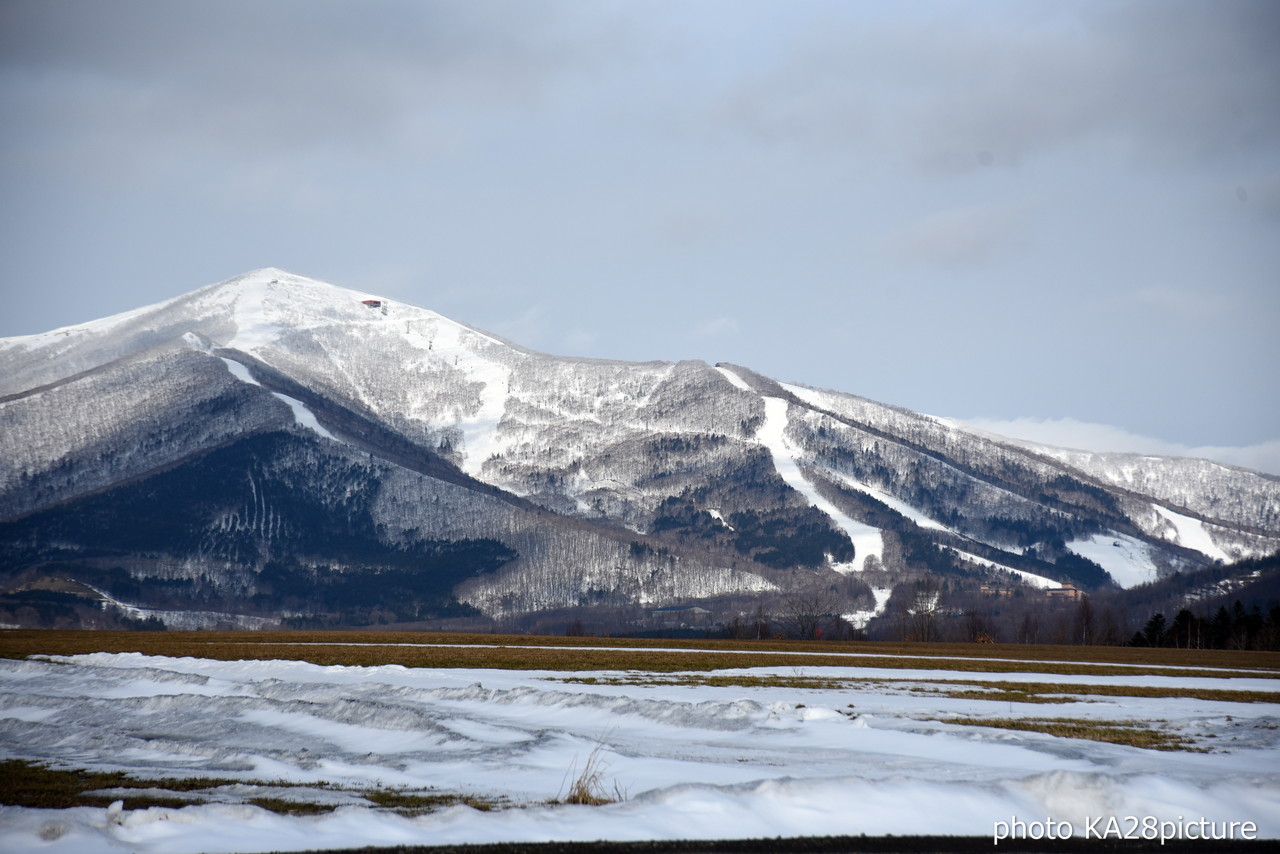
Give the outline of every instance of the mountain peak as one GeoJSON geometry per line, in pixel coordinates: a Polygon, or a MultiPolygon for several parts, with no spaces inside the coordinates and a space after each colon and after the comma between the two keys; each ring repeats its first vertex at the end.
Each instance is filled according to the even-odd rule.
{"type": "Polygon", "coordinates": [[[278,267],[263,267],[240,274],[197,290],[192,293],[213,292],[236,292],[261,288],[281,289],[306,288],[344,294],[363,295],[360,291],[289,271],[278,267]]]}
{"type": "Polygon", "coordinates": [[[116,565],[140,579],[183,573],[194,603],[207,593],[242,609],[227,590],[256,590],[278,606],[346,609],[346,584],[391,583],[384,604],[400,615],[460,604],[500,617],[606,602],[617,610],[692,599],[737,609],[735,597],[790,590],[796,583],[844,592],[848,613],[883,611],[893,585],[941,573],[966,592],[955,608],[984,603],[980,584],[1066,590],[1067,581],[1096,591],[1271,551],[1280,543],[1280,496],[1275,482],[1246,472],[1216,471],[1209,478],[1154,460],[1138,482],[976,434],[942,421],[849,395],[784,384],[734,365],[570,359],[533,352],[427,310],[267,266],[131,312],[0,346],[0,549],[24,556],[8,569],[11,576],[80,554],[85,584],[116,565]],[[462,574],[412,580],[439,586],[412,594],[394,586],[442,561],[462,574]],[[281,592],[308,579],[326,594],[297,604],[281,592]]]}
{"type": "Polygon", "coordinates": [[[383,316],[386,302],[375,295],[353,290],[272,267],[252,271],[203,290],[193,301],[193,322],[200,325],[228,320],[235,326],[229,336],[216,334],[207,336],[221,346],[249,351],[270,344],[288,333],[333,325],[369,321],[383,316]]]}

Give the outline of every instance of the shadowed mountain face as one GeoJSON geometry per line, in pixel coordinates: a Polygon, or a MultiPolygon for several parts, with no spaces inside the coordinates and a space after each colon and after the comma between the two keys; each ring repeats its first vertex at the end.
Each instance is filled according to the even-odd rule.
{"type": "Polygon", "coordinates": [[[743,367],[689,362],[630,363],[562,358],[533,352],[428,311],[269,269],[198,290],[163,304],[46,334],[0,341],[0,580],[11,621],[29,622],[86,605],[171,625],[414,621],[481,614],[500,619],[570,608],[652,609],[690,601],[742,601],[806,590],[836,591],[850,610],[876,611],[895,584],[909,578],[936,577],[1032,588],[1130,586],[1173,573],[1268,554],[1280,547],[1280,479],[1203,461],[1087,455],[1000,441],[946,421],[844,394],[777,382],[743,367]]]}

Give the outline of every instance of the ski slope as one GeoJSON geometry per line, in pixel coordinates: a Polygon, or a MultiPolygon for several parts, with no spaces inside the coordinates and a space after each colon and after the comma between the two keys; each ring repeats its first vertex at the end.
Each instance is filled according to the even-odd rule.
{"type": "Polygon", "coordinates": [[[1212,540],[1202,521],[1176,512],[1158,504],[1152,504],[1155,512],[1173,527],[1175,534],[1174,541],[1183,546],[1200,552],[1213,560],[1229,562],[1233,559],[1212,540]]]}
{"type": "Polygon", "coordinates": [[[819,510],[831,518],[839,528],[847,534],[854,545],[855,557],[851,565],[834,565],[836,570],[864,569],[868,558],[874,556],[879,559],[883,552],[883,538],[880,530],[859,522],[846,514],[819,493],[815,486],[805,477],[798,463],[799,453],[786,438],[788,403],[780,398],[765,396],[763,400],[765,404],[765,420],[756,437],[771,453],[775,468],[786,483],[804,496],[819,510]]]}
{"type": "Polygon", "coordinates": [[[1156,580],[1158,576],[1156,567],[1151,557],[1150,547],[1134,537],[1108,532],[1073,541],[1066,544],[1069,550],[1102,566],[1120,586],[1126,588],[1156,580]]]}

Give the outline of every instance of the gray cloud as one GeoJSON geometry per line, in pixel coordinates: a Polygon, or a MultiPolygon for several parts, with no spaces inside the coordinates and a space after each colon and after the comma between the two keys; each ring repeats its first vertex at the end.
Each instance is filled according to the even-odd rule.
{"type": "Polygon", "coordinates": [[[537,100],[555,74],[600,59],[595,47],[572,47],[574,34],[557,29],[557,9],[518,3],[376,2],[134,2],[126,5],[52,0],[5,4],[0,55],[5,110],[29,116],[28,126],[10,131],[9,148],[29,149],[52,167],[171,179],[172,170],[205,163],[212,180],[223,181],[228,170],[254,181],[266,162],[278,172],[324,170],[326,156],[382,164],[388,159],[411,160],[464,145],[477,127],[458,116],[537,100]]]}
{"type": "Polygon", "coordinates": [[[952,209],[927,215],[892,233],[886,239],[886,246],[889,251],[906,260],[948,267],[981,266],[1016,247],[1021,239],[1031,213],[1024,205],[987,205],[952,209]]]}
{"type": "Polygon", "coordinates": [[[1280,173],[1242,179],[1235,187],[1234,200],[1240,210],[1267,222],[1273,223],[1280,222],[1280,173]]]}
{"type": "Polygon", "coordinates": [[[742,362],[771,375],[841,389],[929,411],[1056,412],[1200,444],[1246,444],[1274,437],[1274,384],[1279,153],[1275,3],[1075,0],[1055,4],[734,0],[658,4],[634,0],[271,0],[6,0],[0,7],[0,283],[8,297],[0,335],[24,334],[135,307],[255,267],[274,265],[432,308],[535,348],[611,358],[701,358],[742,362]]]}
{"type": "Polygon", "coordinates": [[[862,4],[813,4],[785,17],[772,5],[659,9],[645,22],[626,4],[483,2],[160,2],[102,3],[87,0],[5,3],[0,21],[0,70],[7,113],[17,104],[42,127],[17,136],[52,157],[105,171],[200,157],[251,163],[320,151],[373,160],[414,157],[476,144],[486,111],[523,105],[535,115],[569,85],[606,78],[628,95],[612,106],[614,120],[644,116],[682,128],[705,115],[767,144],[814,144],[909,158],[918,165],[950,171],[1014,164],[1085,137],[1115,142],[1131,157],[1189,158],[1272,153],[1280,141],[1280,114],[1273,108],[1280,70],[1273,37],[1280,32],[1280,8],[1269,2],[986,4],[979,15],[963,15],[951,4],[923,4],[903,16],[876,15],[862,4]],[[727,69],[711,71],[699,39],[733,11],[760,58],[731,57],[727,69]],[[682,80],[658,84],[664,63],[686,73],[682,80]],[[643,85],[628,89],[638,72],[651,76],[643,85]]]}
{"type": "Polygon", "coordinates": [[[823,18],[767,71],[741,81],[721,106],[722,119],[744,132],[767,140],[892,148],[923,166],[946,171],[971,170],[983,163],[1008,166],[1086,138],[1117,145],[1131,158],[1157,157],[1179,163],[1200,158],[1271,155],[1280,139],[1280,113],[1273,108],[1280,81],[1280,5],[1262,2],[1071,3],[1047,5],[987,3],[980,8],[938,4],[915,5],[916,15],[885,16],[840,27],[823,18]]]}
{"type": "Polygon", "coordinates": [[[701,323],[694,327],[694,334],[700,337],[714,338],[736,334],[739,330],[739,323],[735,318],[721,315],[701,323]]]}
{"type": "Polygon", "coordinates": [[[1114,426],[1080,421],[1068,418],[1052,419],[1025,418],[1011,419],[971,418],[962,422],[983,431],[1053,446],[1092,451],[1175,456],[1208,459],[1265,472],[1280,475],[1280,439],[1242,447],[1220,446],[1193,446],[1141,435],[1114,426]]]}

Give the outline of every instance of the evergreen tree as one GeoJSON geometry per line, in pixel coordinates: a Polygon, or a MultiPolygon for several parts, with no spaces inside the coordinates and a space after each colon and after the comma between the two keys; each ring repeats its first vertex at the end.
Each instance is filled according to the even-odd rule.
{"type": "Polygon", "coordinates": [[[1148,621],[1142,632],[1145,643],[1144,645],[1150,647],[1159,647],[1164,645],[1166,623],[1166,619],[1162,613],[1156,612],[1148,621]]]}

